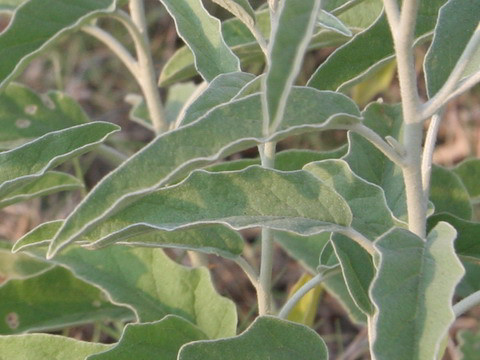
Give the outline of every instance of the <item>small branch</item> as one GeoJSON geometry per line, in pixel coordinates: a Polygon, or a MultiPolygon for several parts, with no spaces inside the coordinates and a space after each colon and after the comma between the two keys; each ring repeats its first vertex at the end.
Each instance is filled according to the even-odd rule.
{"type": "Polygon", "coordinates": [[[453,306],[453,310],[457,318],[472,308],[478,305],[480,305],[480,291],[476,291],[453,306]]]}
{"type": "Polygon", "coordinates": [[[109,146],[104,144],[102,144],[97,147],[95,151],[103,158],[113,165],[118,166],[128,159],[128,156],[109,146]]]}
{"type": "Polygon", "coordinates": [[[447,103],[456,97],[460,95],[469,90],[480,82],[480,71],[472,75],[460,83],[457,89],[451,94],[450,95],[445,102],[446,103],[447,103]]]}
{"type": "Polygon", "coordinates": [[[423,190],[425,198],[425,201],[428,201],[430,188],[431,171],[432,167],[433,155],[436,143],[437,137],[438,132],[442,117],[440,114],[435,114],[432,118],[431,122],[428,129],[426,137],[423,151],[422,162],[422,176],[423,190]]]}
{"type": "Polygon", "coordinates": [[[257,273],[255,270],[248,261],[244,258],[240,256],[236,258],[235,257],[234,261],[245,273],[256,290],[258,291],[259,285],[259,278],[257,273]]]}
{"type": "Polygon", "coordinates": [[[335,231],[350,238],[356,242],[361,246],[371,255],[375,255],[376,251],[373,245],[372,241],[371,241],[363,235],[357,231],[352,228],[347,228],[335,231]]]}
{"type": "Polygon", "coordinates": [[[398,6],[398,4],[396,0],[384,0],[384,6],[385,10],[391,30],[392,36],[394,36],[394,34],[398,32],[398,30],[400,19],[400,10],[398,6]]]}
{"type": "Polygon", "coordinates": [[[475,55],[480,45],[480,24],[479,24],[460,57],[445,83],[439,91],[428,102],[424,104],[422,111],[422,118],[426,119],[430,117],[442,107],[450,97],[461,79],[466,68],[475,55]]]}
{"type": "Polygon", "coordinates": [[[395,149],[378,135],[377,133],[363,124],[359,123],[352,126],[348,127],[348,129],[362,136],[369,141],[386,156],[392,161],[399,166],[404,166],[405,160],[403,156],[395,149]]]}
{"type": "Polygon", "coordinates": [[[294,293],[292,297],[288,299],[288,300],[282,308],[278,315],[278,317],[282,319],[286,319],[292,310],[299,301],[311,290],[321,283],[324,279],[324,273],[319,273],[314,277],[307,282],[294,293]]]}
{"type": "Polygon", "coordinates": [[[128,50],[115,38],[109,33],[103,30],[96,26],[90,25],[82,27],[82,31],[94,37],[103,43],[112,50],[114,54],[118,57],[127,68],[134,77],[137,78],[139,70],[136,61],[132,56],[128,50]]]}
{"type": "MultiPolygon", "coordinates": [[[[150,49],[143,0],[130,0],[129,7],[132,19],[141,36],[135,36],[134,39],[139,65],[139,73],[138,81],[142,89],[150,116],[156,132],[158,134],[168,130],[168,125],[165,118],[164,111],[156,82],[156,76],[154,68],[152,55],[150,49]]],[[[135,35],[135,31],[131,31],[132,35],[135,35]]]]}

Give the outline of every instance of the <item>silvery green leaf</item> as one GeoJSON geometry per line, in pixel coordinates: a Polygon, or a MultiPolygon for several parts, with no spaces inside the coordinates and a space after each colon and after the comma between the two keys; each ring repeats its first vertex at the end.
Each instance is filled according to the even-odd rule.
{"type": "Polygon", "coordinates": [[[224,8],[235,16],[248,26],[254,26],[256,19],[255,13],[248,0],[211,0],[215,3],[224,8]]]}
{"type": "Polygon", "coordinates": [[[338,32],[343,35],[348,36],[352,36],[351,30],[336,17],[325,10],[321,10],[317,20],[317,24],[322,27],[328,29],[338,32]]]}

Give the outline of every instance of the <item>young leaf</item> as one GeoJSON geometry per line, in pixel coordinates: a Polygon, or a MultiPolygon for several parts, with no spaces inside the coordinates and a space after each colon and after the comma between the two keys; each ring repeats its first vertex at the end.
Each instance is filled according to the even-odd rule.
{"type": "Polygon", "coordinates": [[[50,169],[69,159],[73,158],[89,151],[94,147],[105,140],[111,134],[118,131],[119,127],[111,123],[99,122],[94,122],[65,129],[49,133],[33,141],[12,150],[0,153],[0,198],[8,196],[13,191],[41,177],[50,169]]]}
{"type": "Polygon", "coordinates": [[[179,360],[256,360],[265,359],[290,360],[309,359],[313,356],[319,360],[328,360],[328,353],[324,342],[314,331],[304,326],[272,317],[259,317],[254,322],[245,332],[236,337],[214,341],[199,341],[183,346],[178,357],[179,360]]]}
{"type": "Polygon", "coordinates": [[[0,208],[5,207],[20,202],[62,191],[69,191],[78,189],[84,186],[82,182],[76,178],[68,174],[54,171],[48,171],[41,177],[9,193],[7,197],[0,199],[0,208]]]}
{"type": "Polygon", "coordinates": [[[253,26],[256,20],[255,13],[248,0],[211,0],[215,3],[219,5],[224,8],[235,16],[248,26],[253,26]]]}
{"type": "Polygon", "coordinates": [[[18,143],[24,142],[42,136],[49,132],[59,130],[88,122],[89,120],[87,116],[82,109],[73,99],[61,92],[53,91],[41,96],[24,86],[16,83],[12,83],[2,92],[0,92],[0,117],[2,120],[2,130],[0,133],[0,146],[4,148],[9,148],[18,143]]]}
{"type": "Polygon", "coordinates": [[[220,22],[209,14],[204,7],[201,0],[160,0],[174,19],[176,24],[178,34],[190,48],[194,54],[196,67],[198,71],[207,82],[211,81],[218,75],[224,73],[240,71],[240,67],[239,60],[225,43],[220,30],[220,22]]]}
{"type": "Polygon", "coordinates": [[[55,359],[83,360],[88,356],[108,349],[113,345],[108,345],[81,341],[57,335],[43,334],[29,334],[27,335],[22,335],[0,336],[0,347],[2,350],[2,357],[11,360],[50,360],[55,359]]]}
{"type": "Polygon", "coordinates": [[[360,121],[358,110],[352,101],[343,95],[328,92],[322,93],[310,88],[295,88],[291,95],[282,127],[268,139],[262,137],[262,115],[260,95],[256,94],[218,106],[197,121],[160,136],[103,179],[70,216],[51,244],[49,256],[53,255],[61,248],[74,241],[83,233],[127,204],[165,185],[194,168],[201,166],[238,151],[266,141],[282,139],[290,135],[298,134],[315,129],[341,128],[360,121]]]}
{"type": "Polygon", "coordinates": [[[157,322],[136,324],[129,324],[125,327],[121,338],[115,346],[104,352],[90,356],[85,360],[129,360],[133,359],[150,360],[176,360],[179,350],[184,344],[195,341],[207,339],[206,335],[194,325],[183,318],[174,315],[170,315],[157,322]]]}
{"type": "MultiPolygon", "coordinates": [[[[359,81],[380,65],[393,58],[394,56],[393,42],[390,33],[390,29],[385,15],[383,13],[370,27],[355,36],[347,43],[336,50],[326,61],[322,63],[309,80],[308,85],[309,86],[325,90],[343,90],[359,81]]],[[[419,7],[418,18],[422,20],[417,22],[415,33],[416,42],[419,43],[434,28],[436,21],[436,16],[440,7],[447,1],[445,0],[431,0],[429,1],[421,1],[419,7]]]]}
{"type": "Polygon", "coordinates": [[[217,106],[231,101],[240,91],[246,85],[256,77],[251,74],[240,72],[222,74],[211,81],[209,85],[192,103],[185,111],[178,121],[178,125],[186,125],[198,119],[217,106]]]}
{"type": "MultiPolygon", "coordinates": [[[[433,41],[425,58],[424,69],[428,94],[430,98],[437,93],[445,82],[452,71],[471,37],[480,22],[480,2],[475,0],[449,0],[440,10],[436,27],[435,28],[433,41]],[[458,19],[462,19],[459,23],[458,19]]],[[[480,70],[480,65],[476,70],[480,70]]]]}
{"type": "Polygon", "coordinates": [[[74,277],[70,271],[60,267],[56,267],[41,274],[24,279],[12,280],[0,287],[0,318],[5,320],[0,322],[0,333],[4,335],[33,331],[55,330],[69,326],[88,323],[93,321],[114,319],[119,320],[131,319],[133,314],[127,309],[113,305],[105,300],[104,296],[100,290],[74,277]]]}
{"type": "Polygon", "coordinates": [[[301,67],[304,55],[313,33],[316,21],[320,8],[320,0],[304,0],[302,1],[283,1],[279,3],[278,13],[275,18],[270,39],[268,54],[269,62],[264,84],[264,96],[262,100],[264,109],[264,120],[268,129],[275,131],[283,119],[288,97],[301,67]]]}
{"type": "MultiPolygon", "coordinates": [[[[217,294],[212,284],[210,274],[206,268],[188,268],[180,265],[173,261],[160,249],[120,247],[114,246],[94,251],[77,248],[69,249],[55,258],[54,262],[69,269],[79,278],[101,289],[108,294],[109,298],[114,304],[128,307],[134,311],[138,321],[143,322],[156,321],[170,314],[174,314],[184,318],[196,325],[211,339],[232,336],[236,333],[237,316],[235,306],[231,301],[217,294]]],[[[45,256],[46,248],[36,248],[29,251],[45,256]]]]}
{"type": "Polygon", "coordinates": [[[439,356],[440,345],[455,318],[451,303],[455,288],[465,272],[454,252],[453,243],[456,236],[455,228],[446,223],[441,222],[429,233],[426,242],[406,230],[397,228],[379,239],[375,244],[380,255],[377,274],[371,289],[371,296],[377,310],[372,320],[373,338],[371,349],[376,359],[405,359],[418,360],[435,359],[439,356]]]}
{"type": "Polygon", "coordinates": [[[468,159],[462,162],[452,169],[454,173],[458,175],[462,181],[468,192],[471,199],[474,201],[480,198],[480,185],[478,181],[480,177],[480,159],[471,158],[473,159],[468,159]]]}
{"type": "Polygon", "coordinates": [[[24,69],[29,62],[48,46],[55,42],[59,37],[69,31],[75,30],[90,20],[102,14],[113,12],[116,7],[116,0],[65,0],[60,2],[56,0],[30,0],[17,8],[7,29],[0,34],[0,56],[2,60],[0,64],[0,91],[2,91],[11,79],[24,69]]]}

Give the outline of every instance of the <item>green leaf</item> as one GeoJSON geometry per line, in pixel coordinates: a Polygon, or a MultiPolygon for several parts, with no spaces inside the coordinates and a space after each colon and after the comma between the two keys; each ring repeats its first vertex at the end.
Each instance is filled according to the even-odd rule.
{"type": "Polygon", "coordinates": [[[351,221],[351,213],[349,207],[340,196],[310,174],[304,171],[284,172],[253,166],[239,172],[209,173],[202,170],[193,172],[186,180],[175,186],[165,188],[138,200],[112,216],[83,236],[81,240],[93,242],[93,246],[110,244],[128,237],[156,230],[170,231],[215,223],[225,225],[237,230],[259,226],[288,231],[307,236],[322,232],[348,227],[351,221]]]}
{"type": "Polygon", "coordinates": [[[428,227],[432,228],[441,221],[446,222],[455,227],[457,233],[457,237],[455,241],[455,248],[457,255],[459,255],[462,260],[473,260],[480,263],[480,243],[478,240],[478,236],[480,233],[480,223],[465,220],[447,213],[437,214],[428,218],[428,227]]]}
{"type": "Polygon", "coordinates": [[[480,199],[480,185],[478,181],[480,177],[480,159],[473,158],[465,160],[452,169],[454,173],[458,175],[462,181],[468,192],[470,196],[473,201],[480,199]]]}
{"type": "Polygon", "coordinates": [[[348,27],[344,24],[336,17],[325,10],[321,10],[318,17],[317,21],[317,25],[321,26],[321,27],[335,31],[343,35],[348,36],[352,36],[352,33],[348,27]]]}
{"type": "Polygon", "coordinates": [[[272,317],[258,317],[246,331],[237,337],[215,341],[198,341],[184,346],[181,350],[178,359],[183,360],[261,360],[267,359],[288,360],[310,359],[313,355],[317,360],[328,359],[328,353],[324,342],[314,331],[304,326],[272,317]]]}
{"type": "MultiPolygon", "coordinates": [[[[376,67],[383,64],[394,57],[393,41],[392,40],[388,23],[383,13],[370,27],[355,36],[347,43],[339,48],[324,62],[317,69],[308,82],[308,86],[324,90],[337,90],[342,91],[359,81],[365,76],[374,71],[376,67]]],[[[447,0],[431,0],[429,1],[421,1],[419,6],[417,26],[415,32],[415,39],[417,44],[434,29],[436,18],[439,9],[447,0]]]]}
{"type": "Polygon", "coordinates": [[[36,259],[26,254],[13,254],[11,251],[11,244],[8,242],[0,241],[0,284],[1,284],[9,280],[18,279],[23,279],[40,273],[53,266],[52,265],[44,261],[36,259]]]}
{"type": "MultiPolygon", "coordinates": [[[[125,230],[123,237],[123,241],[117,239],[116,244],[125,245],[153,247],[174,248],[184,249],[216,254],[228,258],[234,258],[240,255],[243,250],[243,238],[236,232],[223,226],[215,225],[192,229],[187,229],[174,232],[157,232],[152,234],[152,229],[147,226],[138,226],[131,229],[131,231],[125,230]],[[145,234],[139,238],[138,234],[145,234]]],[[[41,224],[16,242],[13,249],[16,252],[31,247],[37,247],[49,243],[63,223],[63,220],[41,224]]],[[[91,249],[98,249],[109,245],[112,241],[102,241],[85,246],[91,249]]]]}
{"type": "MultiPolygon", "coordinates": [[[[478,25],[480,21],[480,3],[476,0],[449,0],[440,10],[436,27],[434,33],[433,41],[425,58],[424,68],[428,94],[430,98],[435,95],[446,81],[464,50],[467,44],[478,25]]],[[[480,65],[476,70],[480,70],[480,65]]]]}
{"type": "Polygon", "coordinates": [[[44,95],[39,95],[23,85],[10,83],[3,92],[0,92],[0,117],[2,120],[2,130],[0,133],[0,147],[9,148],[20,143],[39,137],[49,132],[59,130],[88,122],[89,120],[87,116],[79,105],[71,98],[63,93],[55,91],[51,91],[44,95]]]}
{"type": "Polygon", "coordinates": [[[224,73],[240,71],[240,65],[239,60],[233,53],[224,41],[220,28],[220,21],[209,14],[204,7],[200,0],[160,0],[174,19],[176,24],[178,34],[190,48],[194,54],[196,67],[198,71],[207,82],[211,81],[220,74],[224,73]]]}
{"type": "Polygon", "coordinates": [[[302,65],[303,59],[314,30],[316,21],[320,8],[320,0],[305,0],[301,1],[280,1],[277,11],[268,50],[269,61],[265,79],[262,103],[265,109],[264,120],[269,129],[275,131],[282,121],[290,92],[302,65]]]}
{"type": "Polygon", "coordinates": [[[83,187],[84,186],[82,182],[76,178],[68,174],[52,171],[48,171],[41,177],[9,193],[7,197],[0,200],[0,208],[1,208],[20,202],[29,200],[34,198],[48,195],[57,192],[75,190],[83,187]]]}
{"type": "Polygon", "coordinates": [[[129,159],[121,166],[104,178],[68,218],[51,245],[49,256],[53,255],[60,249],[76,239],[95,224],[99,223],[123,206],[185,175],[190,170],[265,141],[273,141],[282,139],[290,135],[297,134],[316,129],[340,128],[359,121],[357,108],[351,100],[341,95],[328,92],[322,93],[310,88],[295,88],[291,95],[282,127],[268,139],[262,137],[262,115],[260,95],[256,94],[217,107],[195,122],[159,136],[155,140],[129,159]]]}
{"type": "Polygon", "coordinates": [[[219,5],[231,13],[240,20],[248,26],[254,26],[256,18],[255,13],[248,0],[211,0],[215,3],[219,5]]]}
{"type": "Polygon", "coordinates": [[[0,198],[9,196],[15,190],[41,177],[50,169],[69,159],[73,158],[89,151],[97,145],[102,142],[112,133],[118,131],[119,127],[111,123],[99,122],[95,122],[64,129],[49,133],[33,141],[12,150],[0,153],[0,198]]]}
{"type": "Polygon", "coordinates": [[[182,318],[174,315],[169,315],[159,321],[151,323],[135,324],[129,324],[125,327],[121,338],[115,346],[105,352],[93,355],[87,358],[87,360],[129,360],[133,359],[150,360],[176,360],[179,350],[184,344],[195,341],[206,339],[206,335],[194,325],[182,318]]]}
{"type": "Polygon", "coordinates": [[[0,287],[0,297],[2,301],[0,305],[0,319],[4,319],[0,324],[0,333],[4,335],[20,333],[28,331],[40,331],[60,329],[69,326],[88,323],[93,321],[115,319],[122,320],[132,318],[132,313],[127,309],[119,307],[107,302],[100,290],[74,277],[70,271],[60,267],[56,267],[33,277],[24,279],[12,280],[0,287]]]}
{"type": "Polygon", "coordinates": [[[179,125],[186,125],[198,119],[215,107],[221,104],[231,101],[239,92],[242,88],[255,78],[255,76],[251,74],[240,72],[236,72],[234,73],[222,74],[211,81],[209,85],[188,107],[178,121],[179,125]]]}
{"type": "Polygon", "coordinates": [[[469,330],[462,330],[458,333],[457,337],[459,344],[459,348],[461,355],[460,360],[475,360],[480,352],[480,332],[478,331],[474,332],[469,330]]]}
{"type": "MultiPolygon", "coordinates": [[[[391,161],[369,141],[357,134],[350,132],[348,133],[349,150],[344,159],[349,165],[353,172],[365,180],[379,186],[383,189],[389,207],[397,219],[407,220],[407,213],[405,187],[401,168],[397,166],[391,161]]],[[[391,136],[396,139],[400,138],[403,130],[403,121],[401,108],[397,105],[389,105],[377,103],[372,103],[361,113],[364,118],[364,125],[370,128],[383,138],[387,136],[391,136]]]]}
{"type": "Polygon", "coordinates": [[[372,285],[371,296],[378,311],[372,319],[373,337],[372,350],[376,359],[434,360],[439,356],[440,346],[455,318],[451,304],[455,287],[463,276],[464,270],[454,252],[453,243],[457,233],[451,225],[441,222],[428,235],[426,242],[407,230],[395,229],[378,240],[375,245],[380,255],[377,275],[372,285]]]}
{"type": "Polygon", "coordinates": [[[0,57],[2,61],[0,65],[0,92],[7,85],[10,80],[21,72],[31,60],[65,33],[77,29],[88,21],[102,14],[113,12],[116,7],[116,0],[65,0],[60,2],[56,0],[30,0],[15,11],[13,18],[7,29],[0,34],[0,57]]]}
{"type": "MultiPolygon", "coordinates": [[[[235,306],[231,301],[217,294],[213,286],[209,271],[205,268],[188,268],[180,265],[169,258],[161,249],[139,248],[113,246],[107,248],[94,251],[77,248],[72,248],[57,256],[53,262],[68,268],[79,278],[98,287],[108,294],[109,298],[114,304],[128,307],[134,311],[138,321],[145,322],[156,321],[168,315],[173,314],[180,316],[195,324],[210,338],[218,338],[232,336],[236,333],[237,316],[235,306]]],[[[34,248],[29,251],[45,256],[46,248],[34,248]]]]}
{"type": "Polygon", "coordinates": [[[447,212],[464,219],[469,220],[472,218],[473,210],[467,190],[458,176],[453,172],[445,168],[438,166],[434,166],[432,170],[430,190],[430,198],[435,207],[435,213],[447,212]]]}
{"type": "MultiPolygon", "coordinates": [[[[367,28],[375,22],[381,13],[383,9],[383,0],[364,0],[360,1],[355,0],[351,1],[344,1],[343,5],[347,5],[347,3],[357,3],[349,8],[350,9],[339,11],[340,10],[337,6],[334,12],[337,13],[339,12],[338,18],[351,29],[356,31],[367,28]]],[[[323,8],[328,11],[328,6],[323,8]]]]}
{"type": "MultiPolygon", "coordinates": [[[[263,64],[265,58],[263,52],[250,31],[240,20],[233,18],[222,23],[222,33],[226,43],[239,58],[243,69],[253,63],[263,64]]],[[[159,81],[160,86],[167,86],[179,81],[183,81],[197,75],[194,64],[194,58],[192,53],[188,47],[180,47],[167,62],[162,70],[159,81]]],[[[332,46],[337,46],[347,41],[348,37],[329,30],[321,30],[313,36],[309,45],[309,50],[332,46]]],[[[265,38],[270,37],[270,20],[268,9],[256,12],[256,26],[265,38]]]]}
{"type": "Polygon", "coordinates": [[[31,334],[27,335],[0,336],[0,347],[2,350],[2,357],[11,360],[62,360],[66,359],[73,360],[83,360],[88,356],[109,349],[111,345],[100,344],[81,341],[70,338],[55,335],[45,334],[31,334]]]}

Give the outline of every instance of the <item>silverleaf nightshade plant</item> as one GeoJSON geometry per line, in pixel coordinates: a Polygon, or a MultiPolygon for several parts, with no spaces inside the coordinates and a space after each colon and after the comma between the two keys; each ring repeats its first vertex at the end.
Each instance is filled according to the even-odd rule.
{"type": "MultiPolygon", "coordinates": [[[[234,16],[222,22],[207,12],[201,0],[161,0],[155,5],[164,7],[175,21],[177,32],[186,45],[176,51],[157,77],[148,38],[143,0],[0,0],[0,10],[11,13],[10,25],[0,34],[0,178],[0,207],[56,192],[81,188],[82,180],[53,169],[92,150],[117,167],[92,189],[66,219],[42,223],[11,246],[2,241],[0,273],[8,280],[0,287],[0,357],[11,359],[134,359],[328,359],[328,351],[322,338],[308,326],[288,321],[292,308],[320,283],[343,304],[354,322],[367,326],[371,359],[441,360],[448,340],[448,331],[456,317],[480,303],[480,289],[458,292],[463,278],[475,276],[478,272],[480,223],[475,220],[473,206],[480,198],[479,159],[471,159],[450,170],[431,164],[444,105],[480,82],[480,1],[471,0],[269,0],[256,10],[248,0],[213,0],[234,16]],[[58,41],[76,30],[102,41],[125,65],[142,92],[133,98],[132,119],[156,133],[155,139],[129,158],[109,144],[119,126],[89,119],[75,101],[57,90],[42,96],[13,81],[32,60],[58,41]],[[216,254],[238,263],[257,291],[259,315],[245,332],[237,335],[237,315],[234,303],[216,293],[206,266],[184,267],[168,258],[161,248],[187,249],[194,265],[206,264],[205,254],[216,254]],[[392,59],[396,59],[401,95],[401,104],[370,103],[362,110],[344,93],[392,59]],[[278,310],[272,298],[273,243],[278,242],[313,275],[278,310]],[[290,136],[332,129],[348,131],[348,145],[333,152],[290,150],[276,153],[277,142],[290,136]],[[117,344],[88,343],[38,332],[109,320],[123,325],[117,344]],[[334,46],[338,48],[317,68],[304,87],[296,85],[306,51],[334,46]],[[243,254],[244,242],[237,230],[261,227],[261,262],[258,270],[243,254]],[[134,53],[94,20],[108,16],[124,26],[134,44],[134,53]],[[430,43],[423,67],[428,99],[422,100],[418,92],[415,46],[430,43]],[[257,145],[261,159],[218,163],[222,158],[257,145]],[[183,103],[175,109],[160,97],[159,85],[183,103]],[[259,75],[241,71],[251,64],[264,64],[265,72],[259,75]],[[203,84],[179,83],[199,74],[203,84]]],[[[460,351],[468,352],[479,336],[462,334],[460,351]]]]}

